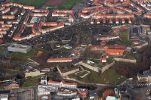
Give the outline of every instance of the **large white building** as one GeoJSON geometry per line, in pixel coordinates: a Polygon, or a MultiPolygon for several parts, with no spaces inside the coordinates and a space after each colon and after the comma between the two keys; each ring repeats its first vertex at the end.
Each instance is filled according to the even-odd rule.
{"type": "Polygon", "coordinates": [[[59,82],[50,80],[48,81],[48,85],[55,86],[59,87],[59,88],[63,87],[67,88],[76,89],[77,87],[77,83],[68,83],[62,80],[63,81],[59,82]]]}
{"type": "Polygon", "coordinates": [[[28,45],[17,44],[13,44],[8,47],[8,51],[15,52],[17,52],[26,53],[32,49],[32,47],[28,45]]]}
{"type": "Polygon", "coordinates": [[[58,90],[58,87],[47,85],[38,85],[38,96],[41,95],[47,95],[51,93],[52,92],[54,92],[58,90]]]}
{"type": "Polygon", "coordinates": [[[57,95],[62,96],[76,96],[77,94],[77,92],[78,91],[67,88],[62,87],[58,90],[57,95]]]}

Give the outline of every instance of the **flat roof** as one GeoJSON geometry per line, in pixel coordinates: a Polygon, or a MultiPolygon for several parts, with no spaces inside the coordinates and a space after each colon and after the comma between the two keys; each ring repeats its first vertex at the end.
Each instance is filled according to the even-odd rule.
{"type": "Polygon", "coordinates": [[[18,44],[13,44],[8,47],[19,49],[27,49],[31,47],[30,45],[26,45],[18,44]]]}

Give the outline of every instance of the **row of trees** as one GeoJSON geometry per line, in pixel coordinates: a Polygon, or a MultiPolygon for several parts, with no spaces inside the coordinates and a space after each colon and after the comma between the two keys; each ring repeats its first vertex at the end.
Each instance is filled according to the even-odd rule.
{"type": "Polygon", "coordinates": [[[130,77],[134,77],[138,74],[136,73],[141,73],[145,70],[149,69],[150,67],[150,63],[151,51],[150,53],[151,49],[151,45],[147,45],[149,46],[146,46],[138,50],[137,51],[138,55],[137,53],[137,63],[135,64],[131,63],[121,62],[116,63],[114,67],[115,71],[121,75],[122,75],[128,78],[130,77]]]}

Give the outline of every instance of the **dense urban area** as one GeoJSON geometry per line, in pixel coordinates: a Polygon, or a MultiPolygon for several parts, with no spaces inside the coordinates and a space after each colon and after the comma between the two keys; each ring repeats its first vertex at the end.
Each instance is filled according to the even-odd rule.
{"type": "Polygon", "coordinates": [[[151,100],[151,43],[151,0],[0,0],[0,100],[151,100]]]}

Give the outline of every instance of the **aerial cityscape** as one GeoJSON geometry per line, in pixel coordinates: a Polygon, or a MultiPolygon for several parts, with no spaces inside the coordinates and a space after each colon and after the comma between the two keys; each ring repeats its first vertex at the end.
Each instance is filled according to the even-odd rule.
{"type": "Polygon", "coordinates": [[[151,0],[0,0],[0,100],[151,100],[151,0]]]}

